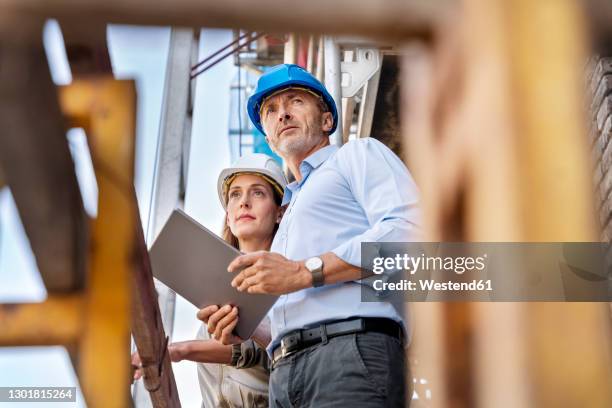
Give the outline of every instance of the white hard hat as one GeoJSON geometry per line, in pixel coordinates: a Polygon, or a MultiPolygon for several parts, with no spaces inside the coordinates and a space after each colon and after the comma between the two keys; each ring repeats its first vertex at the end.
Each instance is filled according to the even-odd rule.
{"type": "Polygon", "coordinates": [[[223,207],[226,208],[225,195],[225,191],[235,175],[247,173],[257,174],[267,180],[278,193],[282,197],[287,182],[284,174],[281,168],[273,158],[265,154],[259,153],[252,153],[241,157],[231,166],[221,171],[219,175],[217,184],[218,190],[218,196],[223,207]]]}

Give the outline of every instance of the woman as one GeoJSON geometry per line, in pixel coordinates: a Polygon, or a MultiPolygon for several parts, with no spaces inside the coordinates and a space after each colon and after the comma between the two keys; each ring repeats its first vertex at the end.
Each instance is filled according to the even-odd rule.
{"type": "MultiPolygon", "coordinates": [[[[241,157],[234,165],[222,171],[218,179],[218,190],[219,198],[226,211],[223,233],[224,240],[244,253],[269,249],[282,216],[281,202],[286,180],[282,170],[274,160],[267,155],[255,153],[241,157]]],[[[167,347],[172,361],[190,360],[198,362],[198,376],[203,399],[203,407],[268,407],[268,378],[269,374],[267,356],[264,348],[251,339],[235,346],[226,346],[212,339],[203,324],[197,335],[198,340],[172,343],[167,347]]],[[[136,352],[132,359],[133,366],[140,367],[140,361],[136,352]]],[[[135,373],[134,380],[143,376],[139,368],[135,373]]],[[[266,331],[264,322],[259,328],[266,331]]],[[[232,315],[238,311],[234,308],[232,315]]]]}

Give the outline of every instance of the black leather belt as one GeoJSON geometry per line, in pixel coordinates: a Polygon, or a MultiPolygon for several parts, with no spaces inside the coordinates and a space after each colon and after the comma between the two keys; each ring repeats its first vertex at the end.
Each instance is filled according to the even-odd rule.
{"type": "Polygon", "coordinates": [[[325,323],[313,328],[294,331],[284,336],[281,340],[280,345],[275,348],[272,354],[272,363],[273,365],[281,359],[303,349],[321,342],[327,339],[343,335],[362,332],[376,332],[385,334],[396,338],[403,342],[403,330],[400,324],[391,319],[383,318],[354,318],[333,322],[325,323]]]}

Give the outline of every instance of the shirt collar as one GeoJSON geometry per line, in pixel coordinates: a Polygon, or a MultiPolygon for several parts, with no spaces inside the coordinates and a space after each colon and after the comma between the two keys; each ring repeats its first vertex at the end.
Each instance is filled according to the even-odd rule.
{"type": "Polygon", "coordinates": [[[311,169],[319,167],[322,163],[326,161],[332,154],[338,150],[338,146],[330,144],[316,151],[303,160],[303,161],[300,165],[301,170],[307,164],[311,169]]]}
{"type": "Polygon", "coordinates": [[[289,204],[293,192],[295,192],[306,180],[312,171],[312,170],[317,168],[329,158],[333,154],[338,150],[338,146],[330,144],[316,151],[304,159],[300,165],[300,170],[303,177],[302,178],[301,182],[295,181],[289,184],[285,187],[282,205],[289,204]]]}

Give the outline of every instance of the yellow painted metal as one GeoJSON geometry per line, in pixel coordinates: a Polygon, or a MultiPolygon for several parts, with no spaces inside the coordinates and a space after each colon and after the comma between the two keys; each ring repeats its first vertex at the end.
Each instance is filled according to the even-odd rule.
{"type": "Polygon", "coordinates": [[[70,295],[62,296],[58,295],[50,297],[42,303],[24,304],[0,304],[0,346],[54,345],[76,344],[83,326],[83,301],[81,295],[70,295]]]}
{"type": "Polygon", "coordinates": [[[88,136],[99,192],[98,217],[92,221],[90,268],[84,312],[87,316],[79,350],[79,379],[89,407],[125,407],[129,397],[130,369],[129,364],[130,300],[129,274],[133,272],[134,231],[135,219],[133,197],[134,141],[135,123],[135,89],[132,81],[118,81],[109,77],[75,81],[70,85],[61,89],[60,101],[64,111],[71,119],[72,124],[84,127],[88,136]]]}

